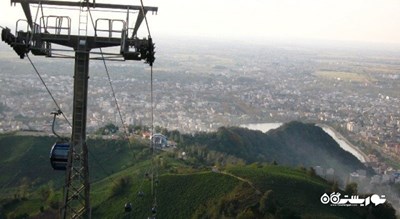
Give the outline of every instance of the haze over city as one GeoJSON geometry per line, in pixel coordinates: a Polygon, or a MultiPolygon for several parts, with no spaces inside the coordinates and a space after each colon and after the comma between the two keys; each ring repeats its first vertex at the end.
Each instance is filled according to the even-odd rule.
{"type": "MultiPolygon", "coordinates": [[[[291,40],[328,40],[385,43],[391,43],[400,44],[400,2],[395,0],[386,0],[382,1],[374,0],[327,0],[323,1],[309,0],[273,0],[269,1],[249,0],[237,0],[233,1],[223,0],[216,1],[208,0],[194,0],[190,1],[174,0],[165,1],[157,0],[148,0],[143,3],[148,6],[159,6],[158,16],[148,16],[152,31],[153,37],[169,36],[174,37],[198,37],[217,38],[222,40],[237,39],[245,40],[250,39],[266,40],[270,39],[291,40]]],[[[0,1],[1,25],[14,28],[16,20],[25,17],[20,7],[10,7],[9,1],[0,1]]],[[[111,3],[116,4],[140,5],[140,0],[119,0],[111,3]]],[[[45,10],[50,14],[57,14],[56,10],[45,10]]],[[[72,18],[76,17],[77,13],[69,12],[72,18]]],[[[32,13],[35,17],[36,9],[32,6],[32,13]]],[[[105,0],[97,0],[96,3],[105,3],[105,0]]],[[[146,29],[142,28],[143,33],[147,34],[146,29]]],[[[115,13],[110,13],[109,16],[115,16],[115,13]]]]}

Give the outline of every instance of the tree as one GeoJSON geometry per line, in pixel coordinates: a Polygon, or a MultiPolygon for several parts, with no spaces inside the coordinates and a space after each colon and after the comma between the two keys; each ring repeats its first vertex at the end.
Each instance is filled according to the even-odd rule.
{"type": "Polygon", "coordinates": [[[98,129],[95,133],[101,135],[114,134],[119,130],[118,126],[115,125],[111,123],[110,123],[106,125],[105,126],[98,129]]]}
{"type": "Polygon", "coordinates": [[[384,203],[377,206],[370,206],[370,209],[368,217],[373,218],[379,218],[392,219],[396,219],[396,211],[392,206],[392,205],[388,203],[384,203]]]}
{"type": "Polygon", "coordinates": [[[311,166],[307,172],[308,175],[314,177],[316,176],[316,172],[314,168],[312,167],[311,166]]]}
{"type": "Polygon", "coordinates": [[[339,187],[337,179],[336,181],[335,179],[332,185],[332,192],[338,192],[339,191],[339,187]]]}
{"type": "Polygon", "coordinates": [[[345,188],[345,193],[348,195],[356,195],[358,192],[357,183],[353,182],[352,183],[348,183],[345,188]]]}
{"type": "Polygon", "coordinates": [[[271,214],[275,214],[275,213],[277,209],[277,205],[276,200],[274,196],[273,190],[267,190],[263,195],[260,200],[260,204],[259,211],[264,214],[270,213],[271,214]]]}
{"type": "Polygon", "coordinates": [[[131,182],[131,178],[130,178],[127,176],[119,178],[117,181],[111,189],[111,195],[113,196],[117,196],[122,194],[125,190],[126,189],[130,186],[131,182]]]}
{"type": "Polygon", "coordinates": [[[105,129],[109,131],[108,132],[112,134],[116,133],[119,129],[119,127],[111,123],[107,124],[105,127],[105,129]]]}

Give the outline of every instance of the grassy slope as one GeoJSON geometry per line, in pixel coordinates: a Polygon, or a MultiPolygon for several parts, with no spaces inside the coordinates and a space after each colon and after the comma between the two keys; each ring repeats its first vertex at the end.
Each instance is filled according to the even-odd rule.
{"type": "Polygon", "coordinates": [[[349,208],[334,208],[321,204],[320,199],[322,194],[331,192],[331,186],[318,177],[311,177],[306,172],[287,167],[277,166],[266,166],[259,168],[248,166],[247,167],[233,168],[229,169],[228,171],[238,176],[248,179],[253,182],[255,187],[263,193],[269,190],[273,190],[278,203],[283,207],[290,208],[303,217],[307,216],[315,218],[326,217],[360,218],[360,215],[349,208]]]}
{"type": "MultiPolygon", "coordinates": [[[[65,178],[65,172],[61,171],[55,171],[50,167],[49,154],[50,150],[56,139],[52,137],[17,136],[9,135],[0,135],[0,217],[2,213],[8,214],[12,212],[20,214],[24,213],[35,214],[39,212],[40,206],[46,206],[50,200],[46,203],[40,197],[39,190],[50,185],[57,191],[52,198],[56,200],[61,200],[60,195],[65,178]],[[26,197],[21,200],[14,200],[18,196],[19,198],[26,197]]],[[[90,139],[88,143],[90,154],[89,152],[90,177],[92,182],[100,181],[112,173],[121,171],[125,169],[135,161],[141,161],[148,157],[149,151],[146,146],[140,143],[134,143],[129,147],[127,142],[96,140],[90,139]]]]}
{"type": "Polygon", "coordinates": [[[28,182],[29,182],[34,186],[42,185],[51,179],[57,183],[61,182],[60,178],[62,178],[63,173],[53,171],[50,165],[49,156],[49,152],[52,145],[54,144],[55,138],[44,137],[20,136],[0,135],[0,189],[4,195],[4,188],[14,187],[22,183],[23,178],[26,177],[28,182]]]}
{"type": "MultiPolygon", "coordinates": [[[[331,186],[318,177],[309,176],[306,172],[282,166],[269,166],[258,167],[248,166],[227,168],[226,172],[235,176],[207,171],[185,174],[167,174],[160,176],[160,183],[156,190],[157,194],[158,213],[156,217],[163,218],[219,218],[233,216],[225,212],[223,203],[239,203],[236,210],[240,212],[258,205],[261,196],[268,190],[272,190],[280,207],[290,209],[301,217],[318,218],[362,218],[365,213],[356,208],[332,207],[321,204],[320,198],[325,192],[329,193],[331,186]],[[255,190],[245,181],[240,180],[234,176],[250,181],[254,185],[255,190]]],[[[94,183],[94,196],[98,199],[93,207],[93,217],[98,218],[138,218],[145,218],[151,216],[151,209],[153,200],[150,189],[150,180],[145,180],[142,189],[145,193],[145,197],[140,198],[136,195],[143,180],[141,176],[135,174],[136,170],[132,169],[134,174],[129,173],[133,180],[132,184],[121,194],[113,197],[109,191],[99,196],[95,194],[105,189],[94,183]],[[134,205],[134,210],[130,215],[124,212],[124,205],[127,201],[134,205]]]]}
{"type": "MultiPolygon", "coordinates": [[[[255,165],[229,168],[225,171],[240,178],[223,174],[206,171],[201,172],[192,170],[181,161],[163,155],[164,162],[169,164],[168,166],[185,170],[193,173],[179,174],[161,174],[160,179],[160,184],[157,188],[158,218],[195,218],[207,216],[218,218],[231,213],[225,211],[226,203],[237,203],[237,212],[256,207],[262,194],[269,190],[273,191],[280,206],[290,208],[299,215],[313,217],[327,217],[360,218],[360,213],[352,208],[333,208],[320,204],[320,196],[325,192],[329,192],[330,185],[317,177],[311,177],[306,172],[282,166],[265,166],[259,167],[255,165]],[[256,193],[247,183],[239,178],[251,181],[260,193],[256,193]]],[[[91,141],[89,145],[92,152],[89,157],[96,157],[98,163],[91,159],[91,169],[93,218],[130,218],[123,210],[125,202],[132,202],[134,209],[131,216],[135,218],[145,218],[149,216],[153,200],[150,194],[150,181],[144,178],[144,172],[151,166],[148,158],[149,152],[143,144],[134,144],[132,148],[134,155],[132,156],[126,143],[111,141],[91,141]],[[111,195],[112,188],[122,176],[130,178],[131,183],[125,187],[122,193],[115,195],[111,195]],[[136,194],[139,190],[143,190],[146,195],[142,198],[138,198],[136,194]],[[106,176],[110,173],[114,173],[110,176],[106,176]]],[[[0,140],[1,183],[0,193],[3,200],[12,195],[12,189],[18,187],[22,176],[28,176],[33,183],[35,178],[40,178],[42,183],[35,183],[31,185],[30,194],[25,201],[14,202],[4,202],[0,200],[0,204],[9,203],[5,208],[8,213],[17,212],[21,213],[26,212],[32,215],[38,213],[39,206],[42,201],[36,193],[38,188],[43,185],[49,180],[56,182],[64,180],[64,175],[51,170],[47,155],[55,138],[9,136],[1,135],[0,140]],[[15,173],[21,174],[14,178],[15,173]]]]}
{"type": "MultiPolygon", "coordinates": [[[[51,137],[17,136],[9,135],[0,135],[0,187],[0,191],[20,185],[23,177],[27,178],[31,188],[36,188],[52,180],[55,184],[58,189],[64,181],[64,171],[55,171],[50,167],[49,154],[50,150],[56,139],[51,137]]],[[[114,172],[118,172],[132,165],[133,161],[140,161],[149,154],[149,150],[144,149],[146,145],[139,143],[135,143],[129,146],[127,142],[121,141],[110,141],[88,139],[89,154],[90,176],[92,181],[96,181],[105,177],[114,172]]]]}
{"type": "MultiPolygon", "coordinates": [[[[239,181],[231,177],[208,172],[201,172],[197,173],[174,175],[169,174],[159,177],[160,182],[156,189],[157,193],[158,218],[190,218],[199,206],[205,205],[210,201],[218,198],[231,191],[239,181]]],[[[142,182],[142,179],[136,179],[130,187],[123,194],[116,196],[109,196],[101,203],[94,206],[93,213],[93,218],[123,218],[129,216],[124,211],[124,203],[131,202],[134,207],[132,214],[135,218],[145,218],[151,215],[151,208],[154,200],[151,194],[151,190],[150,181],[145,180],[141,190],[146,194],[142,199],[136,195],[142,182]]]]}

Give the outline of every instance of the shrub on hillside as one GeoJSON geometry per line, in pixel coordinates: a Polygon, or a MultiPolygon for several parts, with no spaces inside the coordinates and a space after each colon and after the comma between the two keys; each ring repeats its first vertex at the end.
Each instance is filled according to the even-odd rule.
{"type": "Polygon", "coordinates": [[[116,196],[120,195],[130,186],[131,182],[131,178],[127,176],[125,176],[120,178],[119,178],[116,183],[114,183],[113,187],[111,189],[111,196],[116,196]]]}

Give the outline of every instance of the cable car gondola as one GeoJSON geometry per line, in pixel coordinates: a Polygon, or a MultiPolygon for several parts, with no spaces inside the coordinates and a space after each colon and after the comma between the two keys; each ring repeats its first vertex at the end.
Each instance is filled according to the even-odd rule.
{"type": "Polygon", "coordinates": [[[141,198],[144,196],[144,192],[143,191],[139,191],[138,193],[138,197],[142,197],[141,198]]]}
{"type": "Polygon", "coordinates": [[[67,165],[68,161],[68,157],[70,145],[69,143],[58,143],[56,142],[52,147],[50,153],[50,161],[51,165],[54,170],[66,170],[67,165]]]}
{"type": "Polygon", "coordinates": [[[62,113],[60,110],[50,113],[54,115],[52,129],[53,132],[59,139],[52,147],[50,151],[50,161],[51,165],[54,170],[61,170],[65,171],[67,168],[70,145],[69,141],[66,139],[61,138],[55,131],[54,129],[56,116],[61,114],[62,113]]]}
{"type": "Polygon", "coordinates": [[[133,207],[132,208],[132,204],[130,203],[126,203],[124,207],[125,208],[125,212],[131,212],[133,207]]]}
{"type": "Polygon", "coordinates": [[[167,137],[159,133],[154,134],[151,138],[151,139],[156,148],[160,148],[159,149],[168,147],[168,141],[167,137]]]}

